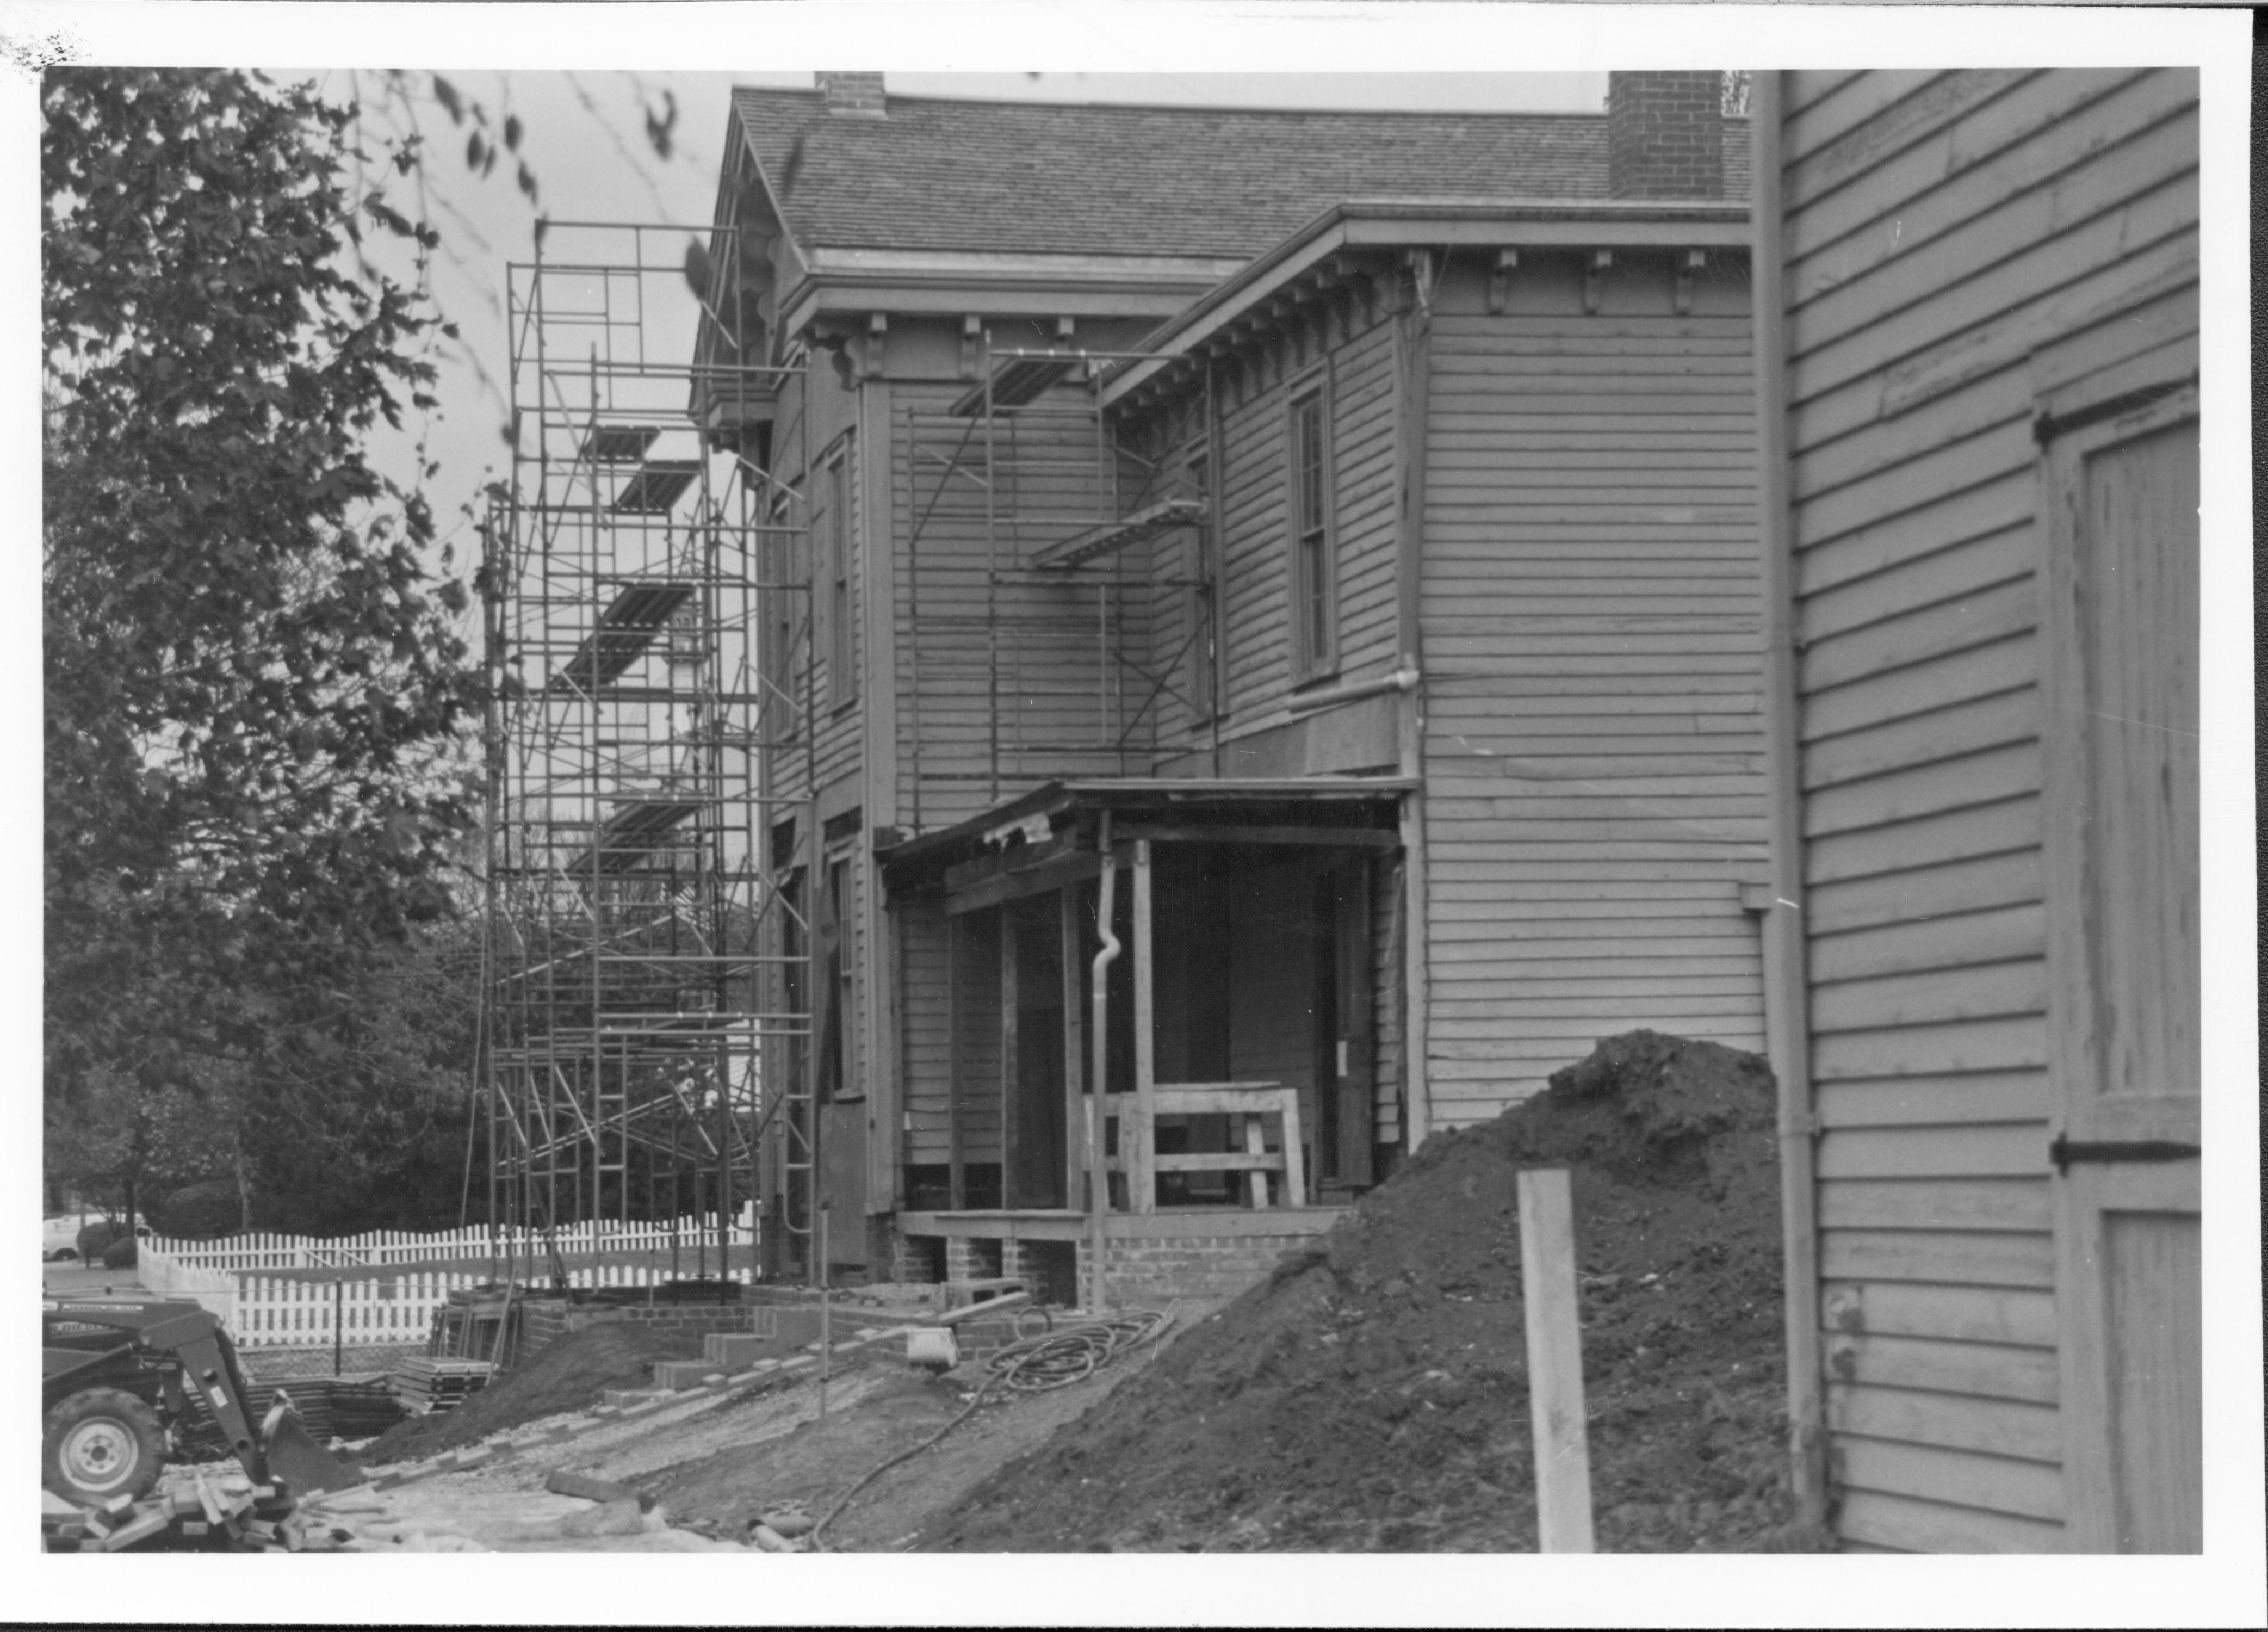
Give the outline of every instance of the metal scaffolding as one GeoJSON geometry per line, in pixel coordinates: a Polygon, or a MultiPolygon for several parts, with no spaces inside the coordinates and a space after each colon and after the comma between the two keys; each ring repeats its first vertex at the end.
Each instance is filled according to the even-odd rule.
{"type": "Polygon", "coordinates": [[[1219,621],[1217,550],[1212,546],[1212,378],[1151,416],[1140,447],[1127,442],[1100,399],[1109,370],[1150,355],[1126,351],[988,349],[978,381],[949,405],[909,410],[905,420],[912,524],[906,548],[908,634],[917,684],[905,704],[911,720],[909,817],[917,831],[933,823],[924,795],[958,805],[951,783],[981,780],[985,800],[1066,771],[1125,775],[1164,750],[1211,746],[1211,679],[1193,685],[1192,676],[1213,663],[1219,621]],[[983,742],[952,749],[950,734],[968,729],[965,712],[933,724],[924,718],[925,695],[982,694],[983,742]],[[1160,703],[1172,696],[1207,727],[1174,743],[1160,728],[1160,703]],[[1176,561],[1164,566],[1134,549],[1167,535],[1186,542],[1176,561]]]}
{"type": "MultiPolygon", "coordinates": [[[[562,1225],[697,1215],[703,1222],[682,1245],[696,1278],[754,1269],[759,1220],[789,1174],[809,1170],[809,936],[800,905],[774,876],[760,847],[773,822],[809,801],[770,797],[758,781],[766,750],[795,743],[810,702],[759,670],[756,620],[785,600],[806,646],[811,627],[806,490],[768,469],[777,411],[802,412],[801,368],[739,361],[740,280],[731,229],[700,230],[727,270],[697,304],[688,284],[685,227],[555,222],[538,233],[534,260],[508,266],[512,481],[491,492],[482,577],[489,676],[484,1060],[492,1250],[506,1277],[561,1267],[553,1233],[562,1225]],[[697,307],[725,342],[696,358],[691,334],[697,307]]],[[[807,1236],[810,1219],[774,1204],[778,1226],[807,1236]]]]}

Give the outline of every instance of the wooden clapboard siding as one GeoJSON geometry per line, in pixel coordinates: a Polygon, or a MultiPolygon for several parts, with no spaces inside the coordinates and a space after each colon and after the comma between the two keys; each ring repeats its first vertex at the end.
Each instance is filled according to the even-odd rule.
{"type": "Polygon", "coordinates": [[[1000,1163],[1002,1127],[1000,1079],[1002,1048],[1000,912],[989,911],[962,914],[954,920],[960,938],[953,962],[956,983],[953,1027],[960,1072],[958,1113],[962,1161],[972,1163],[1000,1163]]]}
{"type": "Polygon", "coordinates": [[[942,1164],[948,1160],[950,1150],[947,1099],[950,1065],[945,915],[939,902],[926,899],[902,904],[896,911],[902,956],[902,1082],[901,1099],[907,1122],[904,1140],[905,1161],[910,1164],[942,1164]]]}
{"type": "MultiPolygon", "coordinates": [[[[1292,688],[1285,414],[1291,395],[1303,391],[1320,376],[1311,368],[1291,373],[1289,392],[1280,371],[1270,370],[1266,385],[1233,399],[1222,414],[1223,469],[1217,480],[1222,541],[1220,592],[1224,606],[1223,658],[1227,714],[1237,724],[1248,724],[1282,705],[1292,688]]],[[[1338,657],[1333,672],[1348,676],[1386,672],[1395,658],[1395,516],[1393,463],[1395,401],[1391,322],[1379,321],[1346,335],[1336,321],[1320,366],[1329,380],[1332,498],[1336,550],[1338,657]]]]}
{"type": "Polygon", "coordinates": [[[1063,518],[1099,518],[1109,513],[1108,474],[1100,464],[1092,422],[1071,394],[1019,415],[1001,417],[994,425],[989,518],[984,431],[943,411],[966,388],[965,382],[902,383],[893,387],[893,529],[900,562],[895,577],[899,813],[908,827],[926,831],[968,817],[1003,797],[1054,776],[1122,773],[1128,760],[1110,746],[1124,730],[1123,714],[1103,709],[1120,697],[1116,654],[1104,649],[1101,603],[1108,596],[1110,643],[1146,645],[1146,587],[1137,564],[1110,560],[1057,581],[991,580],[995,570],[1013,570],[1045,543],[1077,529],[1063,518]]]}
{"type": "Polygon", "coordinates": [[[2064,1514],[2047,1145],[2047,968],[2041,881],[2039,555],[2043,529],[2031,424],[2042,389],[2196,329],[2197,78],[2187,71],[2082,70],[1783,76],[1783,231],[1790,489],[1810,1019],[1830,1444],[1845,1538],[1884,1549],[2034,1550],[2060,1546],[2064,1514]]]}
{"type": "Polygon", "coordinates": [[[1431,1007],[1427,1065],[1435,1119],[1449,1126],[1491,1117],[1606,1036],[1642,1025],[1752,1048],[1761,1046],[1760,956],[1755,924],[1739,905],[1739,883],[1762,875],[1764,821],[1749,326],[1732,307],[1674,317],[1663,277],[1658,317],[1521,309],[1500,315],[1443,312],[1431,334],[1421,617],[1426,671],[1431,1007]]]}

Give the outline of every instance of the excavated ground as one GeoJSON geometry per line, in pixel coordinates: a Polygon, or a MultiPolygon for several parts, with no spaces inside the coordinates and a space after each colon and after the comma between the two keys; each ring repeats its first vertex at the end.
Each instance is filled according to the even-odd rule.
{"type": "Polygon", "coordinates": [[[1598,1546],[1607,1551],[1809,1551],[1822,1540],[1793,1525],[1786,1475],[1779,1218],[1772,1076],[1760,1059],[1720,1046],[1640,1031],[1616,1038],[1552,1078],[1549,1090],[1491,1122],[1434,1138],[1309,1251],[1288,1256],[1271,1279],[1197,1326],[1092,1411],[976,1488],[921,1543],[923,1550],[1533,1550],[1536,1542],[1514,1179],[1522,1166],[1573,1170],[1586,1387],[1598,1546]]]}
{"type": "Polygon", "coordinates": [[[698,1357],[699,1342],[657,1334],[630,1322],[596,1324],[557,1339],[528,1361],[450,1410],[408,1419],[386,1430],[361,1453],[366,1466],[430,1458],[550,1415],[589,1408],[606,1390],[651,1386],[653,1362],[698,1357]]]}

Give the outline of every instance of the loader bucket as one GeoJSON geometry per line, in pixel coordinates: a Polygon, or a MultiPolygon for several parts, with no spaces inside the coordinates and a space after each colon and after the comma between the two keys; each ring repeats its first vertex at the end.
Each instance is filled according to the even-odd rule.
{"type": "Polygon", "coordinates": [[[316,1444],[306,1432],[288,1397],[281,1394],[267,1414],[261,1428],[262,1451],[271,1474],[285,1481],[286,1488],[296,1496],[309,1496],[323,1491],[343,1489],[364,1481],[364,1473],[351,1458],[341,1458],[316,1444]]]}

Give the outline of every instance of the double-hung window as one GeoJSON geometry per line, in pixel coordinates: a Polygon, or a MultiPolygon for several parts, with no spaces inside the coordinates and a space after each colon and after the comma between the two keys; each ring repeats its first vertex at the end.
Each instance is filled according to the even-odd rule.
{"type": "Polygon", "coordinates": [[[1335,669],[1337,658],[1337,625],[1329,404],[1327,377],[1292,395],[1288,410],[1288,457],[1292,650],[1294,679],[1303,681],[1324,676],[1335,669]]]}

